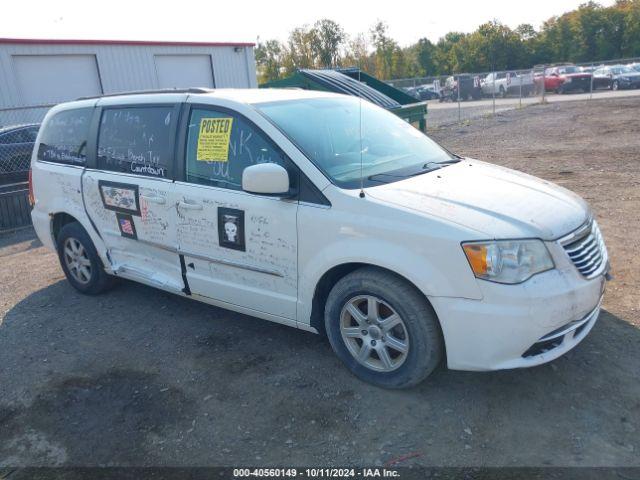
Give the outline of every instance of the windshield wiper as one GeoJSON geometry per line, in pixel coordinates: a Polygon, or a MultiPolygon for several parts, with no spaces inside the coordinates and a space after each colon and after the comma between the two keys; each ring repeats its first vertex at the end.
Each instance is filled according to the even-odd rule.
{"type": "Polygon", "coordinates": [[[448,159],[450,160],[446,160],[438,162],[428,162],[424,164],[422,168],[425,169],[429,168],[433,165],[447,166],[448,165],[458,163],[462,160],[459,159],[448,159]]]}
{"type": "Polygon", "coordinates": [[[428,167],[436,164],[425,164],[422,168],[417,171],[413,169],[411,171],[401,170],[394,173],[384,173],[376,174],[366,177],[372,181],[381,181],[383,182],[394,181],[398,179],[407,178],[419,175],[433,171],[442,167],[436,166],[432,168],[428,167]]]}
{"type": "Polygon", "coordinates": [[[407,176],[412,176],[410,177],[416,176],[430,172],[442,168],[442,167],[443,166],[438,163],[434,162],[429,162],[424,164],[420,170],[409,175],[407,176]]]}
{"type": "Polygon", "coordinates": [[[367,177],[368,180],[381,182],[397,180],[399,178],[407,178],[420,175],[434,171],[452,164],[458,163],[461,160],[454,159],[438,162],[428,162],[419,167],[409,167],[391,172],[376,174],[367,177]]]}

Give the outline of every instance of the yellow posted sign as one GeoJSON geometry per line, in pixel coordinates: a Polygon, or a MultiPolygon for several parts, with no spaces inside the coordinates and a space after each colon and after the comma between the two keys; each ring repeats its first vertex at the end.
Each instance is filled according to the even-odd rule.
{"type": "Polygon", "coordinates": [[[197,161],[220,162],[227,162],[228,158],[230,138],[232,129],[233,118],[202,118],[200,122],[197,150],[197,161]]]}

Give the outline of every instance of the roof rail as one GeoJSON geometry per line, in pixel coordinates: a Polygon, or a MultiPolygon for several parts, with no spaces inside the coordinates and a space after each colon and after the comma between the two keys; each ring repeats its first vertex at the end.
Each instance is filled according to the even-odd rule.
{"type": "Polygon", "coordinates": [[[215,90],[211,88],[195,87],[189,88],[180,88],[158,89],[154,89],[130,91],[126,91],[114,93],[91,96],[85,96],[77,98],[76,100],[84,100],[111,97],[130,95],[156,94],[167,93],[190,93],[194,94],[203,93],[209,93],[215,90]]]}

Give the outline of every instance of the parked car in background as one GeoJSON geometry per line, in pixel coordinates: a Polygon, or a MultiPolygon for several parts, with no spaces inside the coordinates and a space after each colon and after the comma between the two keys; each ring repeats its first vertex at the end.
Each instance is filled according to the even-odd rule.
{"type": "MultiPolygon", "coordinates": [[[[578,91],[589,92],[591,89],[591,82],[592,74],[582,70],[582,68],[574,65],[562,65],[547,68],[544,72],[544,89],[547,91],[552,91],[560,94],[578,91]]],[[[542,84],[543,78],[542,74],[536,74],[536,82],[542,84]]]]}
{"type": "Polygon", "coordinates": [[[39,124],[23,125],[0,127],[0,176],[5,177],[11,176],[17,180],[24,178],[26,180],[32,152],[39,128],[39,124]]]}
{"type": "Polygon", "coordinates": [[[434,84],[428,84],[417,87],[417,92],[420,100],[427,100],[438,99],[440,98],[440,94],[437,90],[434,84]]]}
{"type": "Polygon", "coordinates": [[[417,100],[419,100],[420,99],[418,91],[418,87],[405,87],[401,89],[405,91],[405,92],[413,97],[417,100]]]}
{"type": "Polygon", "coordinates": [[[445,83],[440,92],[440,101],[450,100],[449,101],[466,100],[474,99],[475,100],[482,98],[482,90],[480,86],[480,81],[479,77],[466,74],[461,74],[459,75],[451,76],[447,78],[445,83]]]}
{"type": "Polygon", "coordinates": [[[415,87],[410,87],[404,88],[404,91],[418,100],[423,101],[431,100],[440,98],[440,94],[435,90],[434,84],[428,84],[415,87]]]}
{"type": "Polygon", "coordinates": [[[604,66],[595,70],[593,74],[593,89],[604,88],[614,90],[623,89],[640,88],[640,72],[628,66],[622,65],[615,65],[611,66],[604,66]]]}
{"type": "Polygon", "coordinates": [[[482,93],[486,96],[490,96],[495,95],[505,97],[508,95],[518,95],[529,96],[534,90],[534,83],[532,73],[520,74],[516,72],[492,72],[481,80],[481,87],[482,93]]]}

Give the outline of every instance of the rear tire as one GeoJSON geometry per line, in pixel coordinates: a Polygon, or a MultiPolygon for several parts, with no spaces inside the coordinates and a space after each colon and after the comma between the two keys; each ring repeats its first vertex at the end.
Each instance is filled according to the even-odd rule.
{"type": "Polygon", "coordinates": [[[443,356],[444,347],[440,327],[435,313],[425,297],[411,284],[394,274],[374,267],[365,267],[350,273],[337,282],[329,294],[325,308],[325,326],[328,338],[334,351],[351,372],[364,381],[386,388],[407,388],[420,383],[437,367],[443,356]]]}
{"type": "Polygon", "coordinates": [[[57,236],[57,249],[60,262],[67,279],[75,289],[84,294],[91,295],[96,295],[112,288],[116,282],[116,278],[106,273],[92,241],[85,229],[77,221],[64,225],[57,236]]]}

